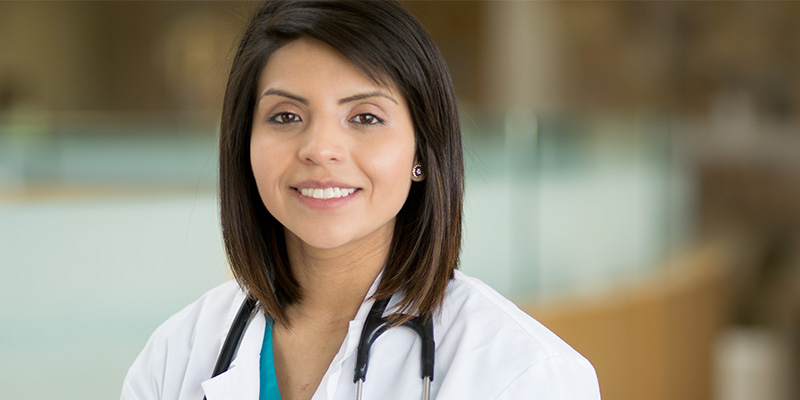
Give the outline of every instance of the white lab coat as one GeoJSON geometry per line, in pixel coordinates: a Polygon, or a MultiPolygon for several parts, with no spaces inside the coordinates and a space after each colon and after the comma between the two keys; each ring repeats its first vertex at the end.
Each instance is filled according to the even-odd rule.
{"type": "MultiPolygon", "coordinates": [[[[535,399],[548,400],[563,399],[590,400],[601,399],[595,370],[588,361],[546,328],[480,281],[456,271],[455,279],[449,284],[444,302],[434,321],[435,363],[432,399],[535,399]]],[[[245,295],[232,280],[214,289],[172,317],[156,330],[131,367],[123,384],[121,400],[142,399],[201,400],[205,394],[208,400],[257,400],[259,391],[259,358],[266,321],[262,311],[252,318],[229,370],[214,378],[209,378],[225,337],[245,295]]],[[[421,340],[412,330],[400,327],[387,331],[373,345],[363,395],[364,399],[420,399],[422,395],[420,352],[421,340]]],[[[373,302],[367,299],[358,311],[339,350],[321,381],[313,400],[354,399],[355,395],[353,376],[356,350],[364,321],[373,302]]]]}

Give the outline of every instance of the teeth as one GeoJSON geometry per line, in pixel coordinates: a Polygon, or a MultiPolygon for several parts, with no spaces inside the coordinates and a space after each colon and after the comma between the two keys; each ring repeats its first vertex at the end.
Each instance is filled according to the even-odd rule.
{"type": "Polygon", "coordinates": [[[336,198],[345,197],[355,192],[357,190],[354,188],[345,188],[332,187],[323,189],[319,188],[301,188],[300,192],[303,196],[312,197],[318,199],[329,199],[336,198]]]}

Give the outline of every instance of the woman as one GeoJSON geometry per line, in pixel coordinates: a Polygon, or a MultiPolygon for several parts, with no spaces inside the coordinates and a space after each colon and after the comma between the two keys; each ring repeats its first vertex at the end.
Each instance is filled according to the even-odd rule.
{"type": "MultiPolygon", "coordinates": [[[[220,137],[220,184],[222,228],[226,249],[236,280],[214,289],[159,327],[129,371],[123,387],[122,399],[296,399],[354,399],[355,354],[368,313],[376,301],[389,299],[385,315],[395,327],[410,320],[433,323],[435,359],[431,396],[440,399],[598,399],[599,393],[593,367],[568,345],[484,284],[456,271],[461,239],[463,168],[460,131],[452,84],[442,56],[420,24],[396,2],[303,2],[275,1],[264,4],[247,27],[234,60],[225,95],[220,137]],[[241,303],[248,297],[259,301],[228,370],[212,378],[212,370],[241,303]]],[[[409,328],[397,327],[388,330],[373,344],[363,397],[367,399],[410,399],[423,397],[420,368],[421,337],[409,328]]]]}

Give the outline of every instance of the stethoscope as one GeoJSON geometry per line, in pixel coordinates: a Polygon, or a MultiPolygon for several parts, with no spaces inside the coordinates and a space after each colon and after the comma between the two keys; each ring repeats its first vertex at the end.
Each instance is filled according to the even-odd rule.
{"type": "MultiPolygon", "coordinates": [[[[353,381],[356,385],[356,399],[360,400],[362,396],[362,388],[365,381],[368,367],[371,347],[378,337],[392,327],[390,321],[383,316],[390,299],[386,298],[375,302],[369,312],[365,322],[357,349],[354,377],[353,381]]],[[[256,307],[257,301],[248,296],[243,302],[238,311],[226,337],[212,373],[212,378],[226,371],[230,365],[243,336],[247,324],[256,307]]],[[[423,387],[422,400],[429,400],[433,378],[435,349],[432,318],[423,319],[422,317],[417,316],[402,324],[416,332],[422,338],[421,356],[423,387]]]]}

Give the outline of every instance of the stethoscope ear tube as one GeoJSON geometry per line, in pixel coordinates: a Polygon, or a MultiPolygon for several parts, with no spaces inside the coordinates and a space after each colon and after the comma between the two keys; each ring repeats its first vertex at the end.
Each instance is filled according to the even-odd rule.
{"type": "MultiPolygon", "coordinates": [[[[357,350],[354,377],[354,382],[356,386],[356,399],[361,399],[363,382],[365,382],[371,348],[374,341],[390,327],[389,321],[383,315],[390,299],[386,298],[375,302],[369,312],[363,328],[357,350]]],[[[402,324],[415,331],[422,338],[421,358],[423,385],[423,399],[428,400],[430,396],[430,384],[434,376],[434,365],[435,347],[432,317],[425,318],[418,316],[402,324]]]]}
{"type": "MultiPolygon", "coordinates": [[[[226,371],[229,367],[243,335],[251,314],[255,308],[257,301],[253,298],[247,297],[240,307],[234,319],[224,342],[211,376],[213,378],[226,371]]],[[[203,400],[206,400],[205,395],[203,400]]]]}
{"type": "Polygon", "coordinates": [[[360,340],[357,348],[356,363],[353,382],[365,381],[368,367],[370,352],[372,345],[377,338],[388,329],[390,325],[388,321],[382,316],[390,299],[377,300],[373,305],[369,312],[367,319],[363,327],[360,340]]]}
{"type": "Polygon", "coordinates": [[[421,317],[417,317],[405,323],[404,325],[416,330],[422,339],[422,347],[421,351],[422,361],[422,377],[425,378],[432,382],[434,378],[434,364],[435,342],[434,343],[432,316],[425,319],[421,317]]]}
{"type": "Polygon", "coordinates": [[[212,378],[226,371],[229,367],[244,333],[247,324],[252,313],[255,308],[257,301],[256,299],[248,297],[242,304],[236,315],[231,327],[225,340],[216,364],[212,373],[212,378]]]}

